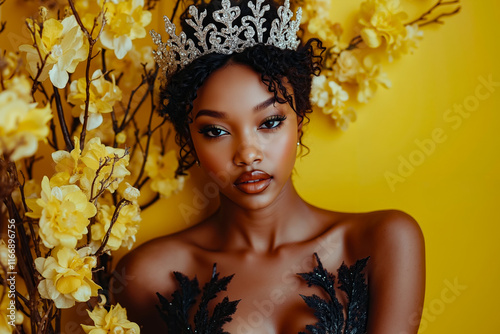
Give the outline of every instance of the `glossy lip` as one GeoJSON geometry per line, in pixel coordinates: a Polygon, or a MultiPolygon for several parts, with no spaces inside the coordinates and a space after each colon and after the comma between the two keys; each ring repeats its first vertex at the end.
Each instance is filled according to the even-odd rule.
{"type": "Polygon", "coordinates": [[[272,180],[272,176],[263,171],[259,170],[252,170],[254,171],[244,173],[239,176],[233,184],[241,191],[248,194],[257,194],[263,192],[270,184],[272,180]]]}

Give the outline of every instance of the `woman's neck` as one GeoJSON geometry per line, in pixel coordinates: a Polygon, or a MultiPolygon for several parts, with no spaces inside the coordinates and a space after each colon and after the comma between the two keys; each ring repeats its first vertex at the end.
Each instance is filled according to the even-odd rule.
{"type": "Polygon", "coordinates": [[[290,179],[275,200],[268,206],[258,209],[247,209],[238,205],[225,196],[221,195],[220,208],[214,218],[218,221],[221,236],[224,243],[223,248],[252,250],[257,253],[272,253],[283,245],[301,241],[310,233],[310,227],[307,223],[311,214],[311,207],[299,196],[290,179]]]}

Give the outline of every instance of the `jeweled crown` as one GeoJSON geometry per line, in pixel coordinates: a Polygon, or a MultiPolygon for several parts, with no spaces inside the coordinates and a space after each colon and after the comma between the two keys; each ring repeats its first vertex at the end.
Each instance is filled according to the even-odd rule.
{"type": "Polygon", "coordinates": [[[219,31],[213,22],[203,27],[203,21],[207,15],[207,10],[199,13],[195,6],[190,6],[188,10],[191,17],[184,22],[194,28],[197,42],[187,38],[184,32],[176,36],[176,26],[164,15],[165,29],[169,36],[168,40],[163,44],[160,34],[151,29],[150,33],[154,42],[158,46],[157,51],[153,51],[155,60],[161,69],[168,75],[181,69],[198,57],[212,53],[230,54],[242,51],[246,48],[259,44],[271,45],[283,49],[296,50],[300,42],[297,36],[302,12],[301,8],[297,9],[295,22],[291,20],[293,13],[290,9],[289,0],[285,0],[284,5],[279,7],[277,12],[278,18],[273,19],[269,36],[266,42],[263,41],[264,32],[268,29],[262,26],[266,20],[263,15],[271,8],[268,4],[263,6],[264,0],[249,1],[248,6],[253,14],[241,18],[241,27],[232,23],[240,16],[241,10],[238,6],[231,7],[230,0],[222,0],[222,9],[213,12],[213,20],[226,26],[219,31]]]}

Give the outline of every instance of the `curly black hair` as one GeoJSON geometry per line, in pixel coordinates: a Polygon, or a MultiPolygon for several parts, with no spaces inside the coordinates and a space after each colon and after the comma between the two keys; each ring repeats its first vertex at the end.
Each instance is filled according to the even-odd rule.
{"type": "MultiPolygon", "coordinates": [[[[259,44],[245,49],[241,52],[228,55],[215,53],[207,54],[196,59],[182,69],[168,76],[165,84],[161,89],[160,100],[165,102],[160,105],[160,114],[167,118],[173,125],[176,131],[176,142],[180,146],[179,165],[176,171],[176,176],[185,175],[185,171],[195,164],[195,160],[188,123],[192,122],[191,114],[193,103],[197,96],[197,91],[211,74],[228,63],[240,64],[248,66],[261,75],[261,80],[268,88],[269,92],[273,93],[278,103],[288,103],[301,119],[309,120],[306,115],[312,111],[310,99],[312,76],[319,75],[324,49],[319,39],[310,39],[305,44],[301,43],[296,50],[282,49],[269,45],[259,44]],[[293,89],[293,94],[288,93],[284,83],[285,79],[293,89]]],[[[203,2],[196,4],[200,12],[204,10],[208,12],[203,24],[213,23],[221,30],[222,26],[213,20],[212,13],[222,8],[221,0],[214,0],[207,3],[203,2]]],[[[271,27],[271,22],[278,17],[277,13],[278,5],[274,0],[266,0],[265,3],[270,5],[271,9],[266,12],[264,25],[267,29],[263,41],[267,40],[271,27]]],[[[240,7],[241,13],[233,24],[241,25],[240,19],[247,15],[253,15],[247,5],[250,0],[231,0],[231,5],[240,7]]],[[[191,40],[197,40],[194,29],[184,22],[189,16],[187,9],[181,16],[182,29],[191,40]]]]}

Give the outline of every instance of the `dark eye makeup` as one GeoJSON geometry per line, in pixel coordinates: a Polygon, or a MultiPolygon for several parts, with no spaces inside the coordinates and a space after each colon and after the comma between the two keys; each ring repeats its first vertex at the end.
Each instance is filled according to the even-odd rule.
{"type": "MultiPolygon", "coordinates": [[[[268,117],[259,125],[258,129],[263,130],[277,130],[281,126],[283,122],[287,117],[283,115],[275,115],[268,117]]],[[[208,138],[213,139],[221,137],[225,135],[229,134],[229,132],[223,128],[219,126],[215,125],[208,125],[199,130],[198,132],[208,138]]]]}

